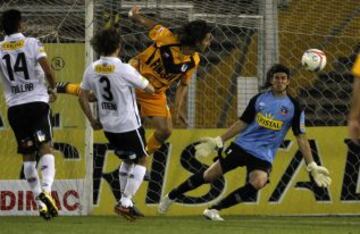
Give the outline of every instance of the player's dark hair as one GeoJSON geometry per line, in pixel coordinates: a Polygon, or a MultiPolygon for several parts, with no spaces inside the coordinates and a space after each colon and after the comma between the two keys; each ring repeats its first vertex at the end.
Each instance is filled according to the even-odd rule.
{"type": "Polygon", "coordinates": [[[267,71],[266,76],[266,82],[262,89],[265,89],[271,86],[271,81],[275,73],[285,73],[287,76],[289,80],[290,76],[290,69],[285,66],[281,64],[275,64],[267,71]]]}
{"type": "Polygon", "coordinates": [[[6,35],[10,35],[18,32],[19,28],[20,28],[20,24],[22,20],[21,12],[19,10],[13,9],[11,9],[4,12],[3,13],[1,17],[0,27],[1,31],[4,31],[6,35]]]}
{"type": "Polygon", "coordinates": [[[97,54],[107,56],[107,55],[111,55],[113,53],[119,48],[121,40],[121,36],[120,35],[119,30],[116,29],[112,27],[113,28],[104,29],[96,33],[92,39],[90,40],[91,45],[97,54]]]}
{"type": "Polygon", "coordinates": [[[188,23],[182,26],[178,33],[180,42],[183,46],[184,45],[192,47],[196,46],[196,44],[202,41],[206,37],[207,33],[210,33],[212,29],[211,28],[206,22],[207,21],[200,20],[196,20],[188,23]]]}

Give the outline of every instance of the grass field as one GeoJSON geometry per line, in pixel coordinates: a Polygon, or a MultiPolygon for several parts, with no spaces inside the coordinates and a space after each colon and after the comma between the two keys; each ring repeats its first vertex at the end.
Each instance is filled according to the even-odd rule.
{"type": "Polygon", "coordinates": [[[87,217],[59,217],[49,222],[45,222],[38,217],[0,217],[0,233],[7,234],[51,234],[64,233],[68,234],[72,233],[77,234],[121,234],[125,233],[138,234],[195,234],[237,234],[241,233],[248,234],[325,234],[360,234],[360,217],[255,217],[233,216],[225,217],[226,222],[213,222],[206,220],[199,216],[187,217],[147,217],[133,222],[129,222],[120,217],[110,216],[91,216],[87,217]]]}

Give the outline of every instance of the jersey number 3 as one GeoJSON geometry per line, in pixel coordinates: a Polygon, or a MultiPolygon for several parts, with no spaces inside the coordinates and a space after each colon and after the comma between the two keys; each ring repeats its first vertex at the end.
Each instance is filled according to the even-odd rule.
{"type": "Polygon", "coordinates": [[[105,83],[105,85],[103,87],[104,94],[103,92],[102,96],[103,98],[108,101],[112,101],[113,99],[113,95],[111,91],[110,81],[108,77],[104,76],[102,76],[99,81],[101,83],[105,83]]]}
{"type": "Polygon", "coordinates": [[[11,62],[11,58],[9,54],[4,55],[2,59],[4,59],[6,63],[7,71],[10,81],[14,81],[14,72],[23,72],[24,76],[24,79],[27,80],[29,79],[29,75],[26,62],[26,58],[24,53],[19,53],[16,58],[15,64],[13,68],[11,62]]]}

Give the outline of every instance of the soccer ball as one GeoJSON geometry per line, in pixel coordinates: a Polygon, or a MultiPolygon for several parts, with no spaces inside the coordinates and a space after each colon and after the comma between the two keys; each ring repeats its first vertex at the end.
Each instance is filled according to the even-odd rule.
{"type": "Polygon", "coordinates": [[[308,49],[310,50],[306,50],[303,55],[301,61],[302,64],[305,69],[310,71],[317,72],[323,70],[326,65],[327,60],[324,52],[318,49],[308,49]]]}

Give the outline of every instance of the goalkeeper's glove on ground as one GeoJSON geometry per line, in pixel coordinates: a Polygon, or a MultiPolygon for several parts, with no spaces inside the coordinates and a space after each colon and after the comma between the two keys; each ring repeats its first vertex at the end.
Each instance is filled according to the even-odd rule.
{"type": "Polygon", "coordinates": [[[320,187],[328,187],[331,183],[331,179],[329,175],[329,171],[325,167],[319,166],[314,162],[312,162],[307,165],[307,170],[312,176],[316,184],[320,187]]]}
{"type": "Polygon", "coordinates": [[[223,142],[220,136],[214,138],[208,137],[200,139],[201,143],[195,146],[195,157],[198,158],[203,158],[208,156],[212,153],[216,151],[218,149],[223,147],[223,142]]]}

